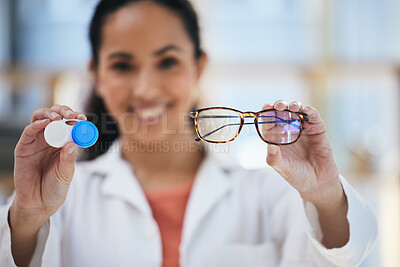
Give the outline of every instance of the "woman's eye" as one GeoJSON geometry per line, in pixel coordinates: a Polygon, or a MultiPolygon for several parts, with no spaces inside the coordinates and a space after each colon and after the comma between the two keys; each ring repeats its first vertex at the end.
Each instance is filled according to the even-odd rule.
{"type": "Polygon", "coordinates": [[[168,58],[163,60],[162,60],[160,64],[161,69],[162,68],[166,68],[164,69],[170,68],[178,64],[178,61],[172,58],[168,58]]]}
{"type": "Polygon", "coordinates": [[[128,71],[132,69],[132,66],[130,64],[124,63],[116,63],[112,65],[112,69],[114,69],[114,70],[123,72],[128,71]]]}

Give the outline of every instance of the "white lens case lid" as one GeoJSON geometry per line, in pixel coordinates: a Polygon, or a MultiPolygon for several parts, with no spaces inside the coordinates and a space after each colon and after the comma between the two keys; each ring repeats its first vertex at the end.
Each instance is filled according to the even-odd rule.
{"type": "Polygon", "coordinates": [[[44,131],[44,136],[45,140],[49,145],[53,147],[58,148],[62,147],[69,142],[73,141],[71,133],[74,126],[66,124],[70,121],[74,121],[78,122],[81,120],[73,119],[67,119],[63,118],[62,120],[58,120],[54,121],[47,125],[44,131]]]}

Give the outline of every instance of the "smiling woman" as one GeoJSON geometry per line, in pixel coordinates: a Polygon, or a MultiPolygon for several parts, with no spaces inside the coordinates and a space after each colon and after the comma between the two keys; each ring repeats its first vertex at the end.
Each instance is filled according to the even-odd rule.
{"type": "MultiPolygon", "coordinates": [[[[154,9],[154,1],[127,1],[132,3],[139,2],[133,6],[119,10],[107,18],[107,24],[103,27],[107,14],[116,8],[111,3],[107,8],[99,9],[93,18],[91,25],[90,36],[93,55],[91,70],[96,80],[96,87],[87,106],[87,113],[94,115],[97,127],[107,133],[102,136],[96,146],[87,151],[86,159],[92,159],[106,151],[98,148],[108,148],[119,134],[132,133],[132,128],[138,135],[127,135],[135,141],[155,140],[151,133],[159,133],[158,139],[171,138],[167,133],[169,129],[177,129],[178,124],[182,124],[182,117],[195,107],[197,99],[195,86],[203,71],[207,58],[200,45],[199,28],[195,12],[186,1],[180,1],[180,5],[172,1],[155,1],[159,4],[154,9]],[[120,121],[118,130],[110,128],[108,132],[103,128],[114,124],[116,120],[120,121]],[[105,118],[110,123],[104,123],[105,118]],[[165,14],[166,7],[169,12],[165,14]],[[109,114],[115,114],[112,118],[109,114]],[[104,118],[102,121],[96,118],[104,118]],[[108,97],[113,94],[113,98],[108,97]]],[[[192,131],[185,131],[186,136],[195,133],[192,131]]],[[[182,136],[175,135],[176,140],[182,140],[182,136]]]]}
{"type": "MultiPolygon", "coordinates": [[[[259,113],[234,111],[236,126],[244,123],[243,118],[254,117],[261,139],[269,143],[267,162],[276,172],[269,170],[248,171],[228,162],[222,162],[195,142],[196,134],[188,115],[197,102],[197,85],[207,62],[207,55],[201,50],[197,17],[188,0],[102,0],[97,6],[90,27],[92,54],[90,68],[95,84],[88,111],[99,127],[101,141],[92,150],[92,160],[75,163],[75,147],[70,142],[61,148],[48,147],[43,137],[43,131],[50,122],[65,119],[86,120],[86,116],[65,106],[38,109],[33,114],[31,123],[25,129],[15,149],[14,179],[16,191],[11,203],[0,209],[0,266],[199,266],[357,266],[369,252],[376,238],[376,223],[370,209],[339,174],[323,121],[316,110],[297,102],[288,103],[281,101],[265,105],[259,113]],[[112,121],[114,130],[105,129],[112,121]]],[[[201,114],[203,109],[194,111],[198,133],[200,120],[212,117],[213,121],[202,121],[207,131],[201,138],[210,142],[210,135],[227,127],[212,124],[233,114],[201,114]]],[[[220,135],[218,141],[230,141],[230,137],[220,135]]]]}

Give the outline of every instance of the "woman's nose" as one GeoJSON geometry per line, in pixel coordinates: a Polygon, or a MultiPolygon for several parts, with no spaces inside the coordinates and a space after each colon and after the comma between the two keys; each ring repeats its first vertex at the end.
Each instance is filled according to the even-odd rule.
{"type": "Polygon", "coordinates": [[[142,69],[139,73],[137,77],[136,82],[134,80],[132,87],[133,92],[133,96],[138,99],[146,100],[148,101],[154,99],[159,93],[159,84],[157,74],[149,70],[142,69]]]}

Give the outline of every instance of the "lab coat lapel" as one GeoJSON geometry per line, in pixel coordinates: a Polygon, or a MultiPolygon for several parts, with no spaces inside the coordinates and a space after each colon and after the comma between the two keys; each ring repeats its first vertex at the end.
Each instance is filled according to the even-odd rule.
{"type": "MultiPolygon", "coordinates": [[[[228,193],[232,185],[232,182],[229,176],[229,170],[218,164],[218,160],[215,156],[209,155],[204,161],[198,172],[190,195],[186,209],[183,227],[181,246],[181,251],[186,249],[194,233],[201,222],[224,195],[228,193]]],[[[182,251],[184,255],[184,251],[182,251]]]]}
{"type": "Polygon", "coordinates": [[[152,216],[151,209],[143,191],[129,163],[122,158],[118,141],[116,141],[106,154],[96,162],[95,167],[97,172],[103,173],[104,177],[104,180],[101,186],[101,191],[104,195],[121,199],[136,208],[144,214],[152,216]]]}

